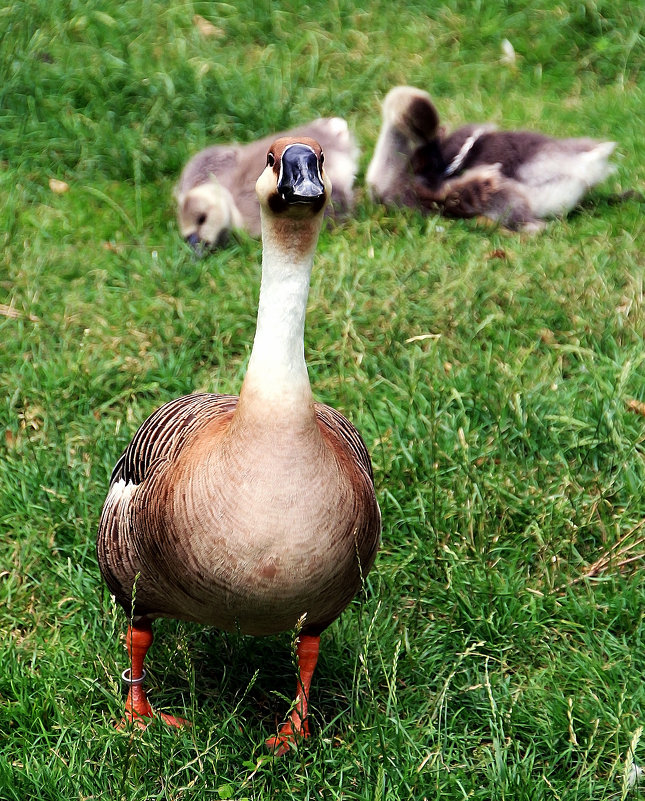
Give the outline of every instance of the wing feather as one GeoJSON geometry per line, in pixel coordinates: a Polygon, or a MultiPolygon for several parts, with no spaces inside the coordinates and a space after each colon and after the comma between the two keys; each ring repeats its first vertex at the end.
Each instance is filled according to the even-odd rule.
{"type": "Polygon", "coordinates": [[[177,398],[165,404],[158,409],[139,427],[132,440],[119,459],[111,475],[110,486],[121,480],[137,485],[144,481],[159,460],[172,459],[181,449],[189,438],[217,417],[230,414],[237,404],[238,396],[201,393],[177,398]]]}
{"type": "Polygon", "coordinates": [[[328,430],[335,433],[349,448],[359,464],[373,483],[373,471],[368,450],[359,432],[350,421],[334,408],[320,403],[315,403],[314,406],[318,421],[328,430]]]}

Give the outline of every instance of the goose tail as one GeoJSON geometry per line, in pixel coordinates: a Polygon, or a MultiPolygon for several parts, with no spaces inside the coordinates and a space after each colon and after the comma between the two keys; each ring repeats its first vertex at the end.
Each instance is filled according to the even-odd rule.
{"type": "Polygon", "coordinates": [[[587,186],[592,186],[600,182],[612,174],[616,171],[616,166],[607,161],[616,148],[616,142],[610,141],[604,141],[598,143],[593,147],[582,154],[582,158],[585,168],[585,175],[587,186]]]}

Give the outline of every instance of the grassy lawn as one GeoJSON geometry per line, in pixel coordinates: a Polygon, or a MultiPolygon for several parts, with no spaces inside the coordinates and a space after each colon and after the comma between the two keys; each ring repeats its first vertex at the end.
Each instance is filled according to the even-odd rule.
{"type": "Polygon", "coordinates": [[[236,3],[31,0],[0,8],[0,800],[297,799],[580,801],[636,797],[633,763],[645,764],[645,584],[645,381],[643,83],[643,8],[627,0],[467,2],[282,2],[240,0],[236,3]],[[185,160],[208,143],[252,138],[320,115],[346,116],[362,147],[355,218],[323,232],[313,274],[305,346],[315,396],[343,411],[361,430],[372,455],[384,524],[382,548],[364,593],[325,634],[312,690],[312,738],[295,754],[274,762],[263,745],[288,708],[295,685],[290,636],[255,640],[172,621],[159,621],[148,663],[152,704],[193,720],[189,729],[122,732],[113,727],[122,714],[125,621],[102,583],[95,558],[96,527],[111,468],[141,421],[162,402],[191,391],[238,392],[252,340],[259,285],[260,243],[240,234],[230,248],[197,261],[177,235],[171,191],[185,160]],[[505,127],[530,127],[561,136],[587,135],[617,140],[617,174],[587,197],[581,208],[532,239],[469,221],[390,212],[368,203],[362,180],[379,129],[381,97],[396,83],[418,84],[432,94],[446,125],[487,118],[505,127]],[[504,38],[516,48],[515,64],[502,62],[504,38]],[[67,183],[68,192],[51,191],[50,178],[67,183]]]}

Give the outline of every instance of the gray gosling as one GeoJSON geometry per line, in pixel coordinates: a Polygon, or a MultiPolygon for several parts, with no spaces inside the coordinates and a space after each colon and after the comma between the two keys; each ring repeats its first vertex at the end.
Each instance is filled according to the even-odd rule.
{"type": "Polygon", "coordinates": [[[272,135],[245,145],[238,144],[218,145],[206,148],[191,158],[183,170],[175,191],[178,221],[181,234],[196,251],[224,246],[233,229],[244,229],[252,236],[259,237],[261,232],[260,207],[255,192],[255,181],[265,162],[267,150],[275,139],[283,137],[310,137],[319,142],[325,153],[325,168],[333,185],[332,201],[334,214],[348,213],[353,207],[353,184],[358,164],[358,148],[345,120],[337,117],[319,118],[285,132],[272,135]]]}

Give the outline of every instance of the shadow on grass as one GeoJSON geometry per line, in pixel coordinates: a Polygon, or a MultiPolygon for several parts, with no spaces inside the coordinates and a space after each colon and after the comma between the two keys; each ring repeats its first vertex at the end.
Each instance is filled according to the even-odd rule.
{"type": "Polygon", "coordinates": [[[603,209],[631,203],[637,204],[641,204],[645,202],[645,195],[633,189],[629,189],[622,192],[607,194],[591,194],[587,196],[569,213],[568,217],[574,217],[578,215],[583,211],[587,211],[602,212],[603,209]]]}
{"type": "MultiPolygon", "coordinates": [[[[297,670],[293,657],[294,635],[289,633],[266,637],[252,637],[176,621],[158,621],[155,625],[155,643],[146,662],[151,675],[149,686],[153,707],[162,711],[186,716],[195,726],[204,725],[209,718],[213,725],[233,719],[256,740],[274,731],[287,716],[296,691],[297,670]]],[[[313,733],[317,733],[325,723],[343,714],[351,703],[354,661],[330,631],[322,635],[321,653],[312,686],[311,701],[313,733]]]]}

